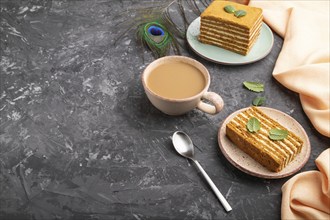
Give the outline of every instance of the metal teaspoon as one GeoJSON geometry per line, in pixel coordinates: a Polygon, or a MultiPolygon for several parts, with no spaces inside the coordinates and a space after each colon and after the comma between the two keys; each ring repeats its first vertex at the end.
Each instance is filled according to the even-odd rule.
{"type": "Polygon", "coordinates": [[[227,212],[231,211],[232,209],[228,202],[227,201],[207,174],[199,163],[194,157],[194,147],[192,142],[189,136],[185,133],[181,131],[177,131],[173,134],[172,138],[172,142],[177,152],[184,157],[185,157],[192,160],[196,165],[197,166],[204,177],[209,184],[213,191],[216,195],[227,212]]]}

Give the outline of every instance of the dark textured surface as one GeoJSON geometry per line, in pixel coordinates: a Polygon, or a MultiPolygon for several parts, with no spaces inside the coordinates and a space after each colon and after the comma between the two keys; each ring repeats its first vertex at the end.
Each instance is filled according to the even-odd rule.
{"type": "MultiPolygon", "coordinates": [[[[112,44],[119,31],[113,20],[115,12],[121,11],[134,2],[128,1],[91,1],[87,0],[75,1],[1,1],[1,3],[0,121],[0,219],[201,219],[280,219],[281,187],[288,178],[276,180],[264,180],[244,174],[232,166],[220,152],[217,141],[217,132],[223,120],[231,113],[249,105],[256,94],[242,88],[242,81],[259,81],[265,84],[266,106],[278,109],[294,117],[306,130],[312,146],[311,158],[301,171],[317,169],[313,161],[328,146],[329,140],[317,133],[302,110],[298,95],[286,89],[275,81],[271,74],[282,45],[282,40],[276,35],[273,49],[267,57],[257,63],[240,66],[224,66],[203,60],[187,49],[183,50],[183,54],[196,59],[206,65],[210,72],[212,80],[210,90],[221,94],[225,102],[225,109],[217,116],[210,116],[194,110],[185,115],[176,117],[166,116],[153,107],[146,98],[140,80],[141,72],[153,59],[149,52],[144,52],[137,46],[133,36],[123,38],[116,45],[112,44]],[[197,147],[196,157],[232,206],[233,212],[226,213],[194,165],[176,153],[169,138],[175,130],[183,130],[189,134],[197,147]]],[[[137,5],[144,2],[134,1],[137,5]]]]}

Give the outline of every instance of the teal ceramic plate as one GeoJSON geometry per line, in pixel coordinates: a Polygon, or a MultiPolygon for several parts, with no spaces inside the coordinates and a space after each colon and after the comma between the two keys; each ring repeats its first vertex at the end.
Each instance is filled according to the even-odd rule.
{"type": "Polygon", "coordinates": [[[188,43],[194,52],[200,56],[204,58],[213,62],[222,64],[231,65],[239,65],[251,63],[255,62],[262,59],[269,54],[272,48],[274,40],[273,34],[270,28],[263,22],[262,25],[260,36],[251,50],[248,55],[244,56],[221,48],[215,46],[204,44],[198,41],[198,36],[200,32],[200,17],[196,18],[189,26],[187,30],[187,36],[188,43]]]}

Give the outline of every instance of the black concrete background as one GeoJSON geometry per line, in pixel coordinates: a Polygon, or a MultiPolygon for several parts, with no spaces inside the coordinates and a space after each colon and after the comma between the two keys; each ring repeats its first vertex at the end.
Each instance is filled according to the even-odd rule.
{"type": "Polygon", "coordinates": [[[314,161],[319,154],[328,147],[329,140],[315,130],[301,108],[298,95],[286,89],[273,78],[271,73],[282,46],[282,39],[275,34],[275,42],[271,52],[266,58],[253,64],[238,66],[226,66],[212,63],[199,57],[187,48],[183,49],[182,53],[203,63],[211,73],[211,90],[221,94],[225,102],[224,110],[214,117],[194,110],[183,116],[172,117],[165,115],[153,107],[145,96],[140,80],[143,69],[154,59],[149,52],[138,47],[132,32],[113,44],[121,30],[115,21],[115,14],[130,7],[143,6],[147,1],[85,0],[76,1],[26,0],[1,1],[0,121],[0,219],[216,219],[280,219],[281,199],[281,187],[289,178],[266,180],[247,175],[231,165],[220,152],[217,141],[217,132],[222,122],[230,113],[250,105],[256,94],[243,88],[242,81],[258,81],[265,84],[265,92],[257,94],[267,96],[265,106],[275,108],[292,116],[301,124],[308,134],[312,147],[311,157],[301,171],[316,170],[314,161]],[[176,153],[169,137],[177,130],[182,130],[189,134],[196,146],[196,157],[232,206],[234,211],[226,213],[194,165],[176,153]]]}

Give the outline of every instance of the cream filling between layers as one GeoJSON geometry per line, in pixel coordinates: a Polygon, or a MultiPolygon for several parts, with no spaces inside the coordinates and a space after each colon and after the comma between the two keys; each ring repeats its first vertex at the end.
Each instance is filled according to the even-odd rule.
{"type": "MultiPolygon", "coordinates": [[[[301,143],[297,141],[297,140],[293,138],[291,134],[290,133],[286,139],[284,139],[284,141],[288,141],[288,144],[295,148],[298,148],[296,147],[301,145],[301,143]]],[[[256,114],[260,117],[264,119],[266,121],[271,124],[274,124],[266,118],[262,116],[262,115],[257,112],[254,113],[256,114]]],[[[280,126],[276,126],[276,128],[281,129],[283,129],[288,130],[282,126],[278,127],[280,126]]],[[[270,127],[273,128],[275,127],[270,127]]]]}
{"type": "Polygon", "coordinates": [[[224,46],[229,47],[236,48],[237,50],[248,51],[251,49],[255,42],[258,37],[257,35],[250,44],[251,45],[243,45],[239,44],[236,42],[229,41],[228,39],[217,38],[213,37],[200,35],[199,38],[200,41],[204,43],[208,43],[211,44],[224,46]]]}
{"type": "MultiPolygon", "coordinates": [[[[293,160],[295,153],[294,155],[294,151],[287,146],[281,142],[275,142],[270,140],[268,136],[268,134],[269,130],[274,127],[272,127],[263,122],[260,129],[256,134],[259,134],[259,132],[266,141],[267,139],[267,143],[271,145],[271,146],[279,152],[276,153],[281,153],[287,158],[286,161],[285,165],[286,165],[291,161],[293,160]]],[[[247,115],[241,115],[246,119],[246,123],[252,117],[257,117],[260,121],[260,118],[261,116],[254,114],[251,114],[247,115]]],[[[264,121],[266,121],[265,118],[264,121]]],[[[254,113],[256,113],[255,111],[254,113]]]]}
{"type": "Polygon", "coordinates": [[[215,30],[216,30],[221,28],[230,32],[233,32],[238,34],[244,36],[248,37],[252,35],[260,28],[262,24],[262,20],[258,21],[251,30],[237,28],[237,26],[228,25],[228,24],[222,22],[218,22],[209,20],[201,20],[201,27],[207,27],[207,26],[215,30]]]}
{"type": "MultiPolygon", "coordinates": [[[[292,133],[290,132],[287,138],[282,141],[278,142],[281,145],[285,147],[289,147],[289,148],[295,156],[299,151],[299,148],[297,148],[301,146],[301,143],[297,141],[297,140],[293,138],[292,133]]],[[[288,130],[286,128],[280,125],[281,126],[275,126],[273,122],[267,118],[263,116],[263,115],[256,111],[253,111],[254,114],[256,114],[257,118],[261,118],[262,119],[268,123],[268,125],[266,124],[264,125],[267,125],[269,130],[273,128],[282,129],[288,130]],[[271,126],[272,125],[274,126],[271,126]]],[[[247,110],[250,111],[250,110],[251,109],[247,110]]]]}
{"type": "MultiPolygon", "coordinates": [[[[280,154],[273,148],[269,146],[269,141],[263,137],[266,135],[263,135],[259,133],[260,134],[256,134],[256,136],[251,136],[249,137],[258,143],[260,147],[261,145],[261,149],[268,152],[269,153],[267,153],[270,157],[279,159],[280,161],[284,161],[284,164],[287,164],[287,157],[282,154],[280,154]]],[[[236,117],[231,121],[238,127],[240,127],[244,129],[245,131],[245,127],[239,122],[241,121],[239,117],[237,119],[236,117]]]]}
{"type": "Polygon", "coordinates": [[[211,16],[203,16],[202,14],[201,19],[202,21],[205,20],[213,22],[215,22],[227,25],[234,28],[239,28],[245,32],[249,32],[249,31],[254,29],[256,24],[257,23],[261,22],[263,20],[263,16],[261,15],[257,18],[254,25],[250,28],[248,28],[248,27],[232,21],[228,20],[224,20],[224,19],[211,16]]]}
{"type": "Polygon", "coordinates": [[[208,44],[220,47],[227,50],[233,51],[238,53],[246,55],[249,50],[250,49],[245,48],[241,48],[234,45],[230,45],[219,42],[216,42],[212,41],[205,39],[207,40],[201,40],[202,43],[208,44]]]}
{"type": "MultiPolygon", "coordinates": [[[[280,145],[290,149],[295,156],[298,150],[298,146],[302,145],[293,138],[292,137],[290,133],[287,138],[282,141],[278,141],[277,143],[280,144],[280,145]],[[282,142],[285,141],[285,144],[282,142]]],[[[273,123],[272,120],[269,119],[258,112],[257,111],[253,111],[255,118],[256,116],[259,120],[263,120],[264,123],[262,124],[266,126],[268,130],[273,129],[271,128],[286,129],[282,126],[278,126],[278,125],[273,123]]],[[[251,110],[246,110],[249,111],[251,110]]]]}
{"type": "Polygon", "coordinates": [[[250,47],[253,43],[256,37],[256,36],[260,34],[260,31],[258,31],[253,35],[251,39],[245,39],[233,34],[220,31],[217,31],[216,33],[213,31],[206,30],[202,28],[201,31],[200,36],[208,38],[222,39],[221,40],[230,42],[231,43],[237,43],[245,47],[250,47]]]}
{"type": "Polygon", "coordinates": [[[249,35],[242,35],[242,33],[235,30],[231,30],[225,27],[221,26],[206,24],[202,25],[200,28],[201,35],[202,34],[206,34],[211,33],[221,35],[229,35],[242,40],[246,42],[250,41],[261,29],[261,22],[258,27],[249,35]]]}
{"type": "MultiPolygon", "coordinates": [[[[291,153],[281,148],[282,147],[272,141],[268,138],[268,132],[266,128],[261,127],[261,129],[253,135],[254,140],[262,144],[263,146],[271,151],[276,155],[283,157],[285,165],[286,165],[291,161],[292,155],[292,151],[291,153]]],[[[244,125],[246,125],[246,124],[251,117],[257,117],[254,115],[246,115],[242,113],[239,115],[241,116],[240,119],[245,118],[241,121],[244,121],[244,125]]]]}
{"type": "Polygon", "coordinates": [[[242,54],[243,55],[247,55],[250,49],[246,49],[245,47],[245,49],[239,48],[234,45],[232,45],[228,46],[228,44],[224,44],[220,42],[220,43],[218,42],[210,41],[206,39],[200,41],[203,42],[201,43],[213,45],[227,50],[232,51],[236,53],[242,54]]]}

